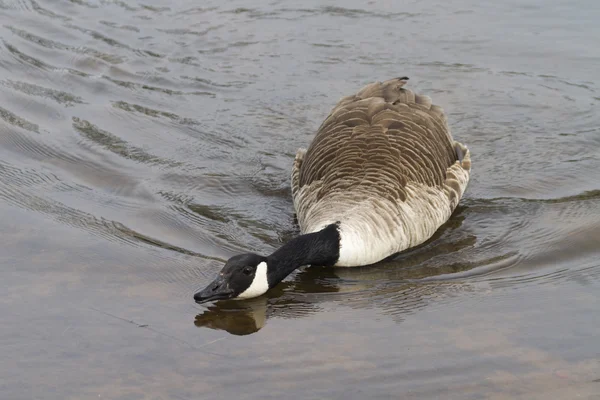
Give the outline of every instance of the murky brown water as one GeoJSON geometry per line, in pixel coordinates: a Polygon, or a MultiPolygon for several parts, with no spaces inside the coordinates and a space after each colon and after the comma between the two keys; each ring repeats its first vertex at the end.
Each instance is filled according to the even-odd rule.
{"type": "Polygon", "coordinates": [[[10,0],[0,2],[0,396],[4,399],[442,399],[600,399],[600,87],[597,82],[600,65],[600,4],[596,1],[506,1],[320,2],[248,1],[169,2],[10,0]],[[464,201],[451,219],[429,243],[377,267],[358,269],[306,269],[294,274],[264,299],[205,306],[194,305],[191,294],[211,280],[226,258],[242,250],[268,253],[296,233],[288,178],[295,149],[305,145],[335,102],[368,82],[408,74],[411,88],[430,95],[447,110],[455,137],[472,149],[474,174],[464,201]]]}

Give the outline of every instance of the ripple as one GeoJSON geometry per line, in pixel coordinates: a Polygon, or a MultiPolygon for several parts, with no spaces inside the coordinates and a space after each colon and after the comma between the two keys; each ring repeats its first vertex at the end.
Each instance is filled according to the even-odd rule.
{"type": "Polygon", "coordinates": [[[429,62],[420,63],[419,65],[424,66],[430,66],[442,68],[447,69],[450,71],[459,72],[485,72],[489,70],[483,67],[479,67],[472,64],[454,63],[449,63],[441,61],[433,61],[429,62]]]}
{"type": "Polygon", "coordinates": [[[422,13],[399,12],[393,12],[385,13],[359,9],[348,8],[336,6],[321,6],[321,7],[309,9],[305,8],[293,9],[295,8],[284,8],[279,11],[286,12],[290,12],[299,13],[307,15],[324,15],[334,17],[342,17],[355,19],[367,17],[371,17],[394,20],[417,17],[423,15],[422,13]]]}
{"type": "Polygon", "coordinates": [[[14,148],[19,155],[25,155],[38,161],[52,159],[75,163],[81,162],[81,159],[75,155],[69,154],[57,148],[59,146],[49,145],[41,142],[38,137],[31,137],[16,131],[5,131],[4,135],[0,136],[0,143],[2,143],[2,148],[8,150],[14,148]]]}
{"type": "Polygon", "coordinates": [[[192,30],[187,28],[167,29],[158,29],[158,30],[167,34],[173,35],[177,35],[181,36],[183,35],[204,36],[213,31],[221,28],[225,25],[221,24],[220,25],[212,26],[205,29],[201,31],[192,30]]]}
{"type": "Polygon", "coordinates": [[[59,104],[69,107],[78,104],[85,104],[82,98],[73,94],[64,91],[48,88],[34,84],[20,81],[4,80],[0,81],[0,85],[10,88],[28,95],[48,98],[59,104]]]}
{"type": "Polygon", "coordinates": [[[4,1],[0,3],[0,9],[11,10],[24,10],[28,11],[31,9],[29,1],[25,0],[15,0],[11,1],[4,1]]]}
{"type": "Polygon", "coordinates": [[[132,25],[120,25],[116,23],[108,21],[102,21],[104,20],[98,22],[112,28],[135,32],[140,32],[140,29],[132,25]]]}
{"type": "Polygon", "coordinates": [[[209,79],[197,77],[183,76],[180,78],[187,80],[193,81],[195,84],[199,85],[200,88],[204,89],[217,90],[229,88],[241,89],[253,83],[252,82],[242,81],[234,81],[225,83],[221,83],[215,82],[209,79]]]}
{"type": "Polygon", "coordinates": [[[8,110],[0,107],[0,119],[4,120],[8,124],[21,128],[34,133],[39,133],[39,125],[32,123],[8,110]]]}
{"type": "Polygon", "coordinates": [[[146,152],[142,149],[129,144],[115,135],[100,128],[85,120],[73,117],[73,128],[84,137],[97,144],[109,151],[122,157],[146,164],[155,165],[166,165],[172,167],[176,167],[181,165],[181,163],[164,159],[146,152]]]}
{"type": "Polygon", "coordinates": [[[79,47],[71,46],[52,40],[35,35],[22,29],[18,29],[11,26],[7,26],[5,27],[19,37],[42,47],[52,49],[57,49],[71,52],[77,54],[81,54],[91,56],[111,64],[119,64],[123,62],[123,58],[115,55],[101,52],[97,50],[86,47],[79,47]]]}
{"type": "Polygon", "coordinates": [[[350,46],[346,44],[339,44],[321,43],[311,43],[311,46],[317,47],[330,48],[349,48],[350,46]]]}
{"type": "Polygon", "coordinates": [[[89,8],[94,9],[100,8],[99,2],[94,0],[90,1],[82,0],[68,0],[70,3],[82,6],[89,8]]]}
{"type": "Polygon", "coordinates": [[[0,184],[0,198],[9,203],[19,207],[38,212],[47,215],[60,222],[72,227],[84,230],[110,241],[121,241],[130,244],[136,244],[125,236],[118,234],[118,229],[115,229],[113,222],[105,220],[66,206],[58,202],[37,196],[25,189],[18,189],[13,185],[7,186],[3,180],[0,184]]]}
{"type": "Polygon", "coordinates": [[[176,123],[183,125],[198,125],[199,122],[191,118],[185,118],[181,117],[174,113],[157,110],[135,104],[131,104],[124,101],[117,101],[112,103],[113,107],[132,113],[138,113],[155,118],[159,118],[161,117],[166,118],[176,123]]]}
{"type": "Polygon", "coordinates": [[[7,49],[17,60],[23,64],[35,67],[43,70],[58,69],[51,66],[39,60],[24,53],[19,50],[14,46],[10,44],[5,41],[2,41],[7,49]]]}
{"type": "Polygon", "coordinates": [[[187,233],[188,238],[193,237],[198,245],[202,244],[206,247],[219,249],[219,254],[228,257],[234,254],[242,252],[246,252],[250,250],[239,237],[239,232],[236,230],[231,218],[226,211],[217,206],[193,205],[186,207],[173,206],[169,209],[175,212],[168,216],[170,221],[177,221],[175,225],[198,227],[196,231],[187,233]]]}
{"type": "Polygon", "coordinates": [[[40,6],[38,2],[34,0],[28,0],[31,5],[32,9],[41,15],[55,19],[66,21],[70,20],[70,18],[63,15],[57,13],[41,6],[40,6]]]}
{"type": "MultiPolygon", "coordinates": [[[[164,174],[161,179],[163,183],[175,186],[179,190],[186,192],[192,191],[202,193],[207,199],[214,200],[226,198],[231,199],[242,196],[250,191],[252,187],[251,183],[242,178],[238,177],[221,174],[191,175],[185,175],[172,172],[164,174]]],[[[178,192],[162,191],[161,193],[166,199],[177,202],[181,204],[186,204],[191,197],[187,197],[185,193],[178,192]]]]}
{"type": "Polygon", "coordinates": [[[82,190],[81,188],[62,182],[58,176],[53,173],[45,171],[43,172],[28,168],[18,168],[10,164],[0,162],[0,170],[2,178],[2,181],[16,185],[25,188],[34,188],[47,189],[52,187],[61,186],[60,190],[65,190],[66,187],[69,190],[82,190]]]}
{"type": "MultiPolygon", "coordinates": [[[[77,197],[85,201],[86,205],[94,206],[93,202],[100,201],[99,207],[94,210],[103,209],[112,202],[104,198],[88,195],[98,190],[98,186],[86,186],[76,183],[66,175],[60,176],[56,173],[49,170],[41,171],[36,169],[17,167],[3,161],[0,165],[0,199],[15,206],[43,214],[62,224],[91,233],[106,240],[137,247],[145,246],[214,261],[220,259],[192,251],[156,238],[146,235],[128,227],[123,223],[87,212],[73,207],[52,198],[57,195],[66,196],[71,202],[77,197]],[[43,192],[43,196],[38,195],[43,192]]],[[[76,164],[79,168],[75,176],[82,176],[82,170],[88,168],[89,161],[84,164],[80,161],[76,164]]],[[[115,208],[121,211],[127,210],[126,203],[119,199],[119,203],[115,208]]],[[[113,173],[111,181],[114,189],[117,180],[113,173]]],[[[139,204],[135,208],[131,207],[129,212],[137,211],[139,204]]],[[[179,227],[178,231],[182,233],[186,231],[179,227]]],[[[168,253],[160,256],[169,258],[168,253]]],[[[49,153],[37,151],[37,153],[49,153]]],[[[119,198],[124,194],[120,193],[119,198]]],[[[154,217],[160,214],[155,213],[154,217]]]]}
{"type": "Polygon", "coordinates": [[[534,281],[538,284],[552,283],[559,279],[568,279],[590,274],[597,265],[590,263],[600,251],[600,218],[598,212],[598,199],[600,199],[600,191],[594,190],[567,197],[537,200],[527,199],[520,200],[522,208],[531,207],[536,212],[529,218],[529,222],[520,226],[503,237],[502,241],[504,248],[515,242],[511,247],[519,250],[519,260],[508,268],[490,273],[487,278],[498,284],[499,279],[504,286],[519,285],[534,281]],[[565,265],[572,265],[567,270],[565,265]],[[528,238],[524,242],[521,238],[528,238]]]}
{"type": "Polygon", "coordinates": [[[255,41],[238,41],[233,43],[232,43],[227,46],[223,47],[217,47],[206,49],[196,50],[201,54],[209,54],[222,53],[237,48],[244,47],[248,47],[259,43],[255,41]]]}
{"type": "Polygon", "coordinates": [[[203,14],[212,11],[218,10],[219,7],[193,7],[191,8],[187,8],[183,10],[177,12],[176,15],[184,15],[199,14],[203,14]]]}
{"type": "Polygon", "coordinates": [[[127,45],[119,41],[101,33],[90,29],[80,27],[76,25],[72,24],[66,24],[65,26],[72,29],[88,35],[94,39],[102,42],[110,46],[119,49],[125,49],[131,52],[135,52],[137,54],[159,58],[163,58],[164,56],[153,51],[147,50],[134,49],[127,45]]]}
{"type": "Polygon", "coordinates": [[[182,92],[184,91],[175,90],[162,87],[152,86],[147,84],[143,84],[115,79],[109,76],[103,76],[103,78],[117,85],[128,89],[132,89],[141,90],[174,96],[194,95],[199,96],[204,96],[213,97],[217,96],[213,93],[204,91],[182,92]]]}
{"type": "Polygon", "coordinates": [[[14,46],[10,44],[3,40],[4,45],[11,54],[19,63],[24,65],[33,67],[42,71],[48,71],[61,73],[65,73],[71,74],[75,76],[85,77],[89,77],[91,75],[74,69],[57,67],[42,61],[36,58],[24,53],[19,50],[14,46]]]}
{"type": "Polygon", "coordinates": [[[157,13],[166,12],[171,10],[171,8],[169,7],[158,7],[144,4],[140,4],[140,7],[145,10],[151,11],[157,13]]]}

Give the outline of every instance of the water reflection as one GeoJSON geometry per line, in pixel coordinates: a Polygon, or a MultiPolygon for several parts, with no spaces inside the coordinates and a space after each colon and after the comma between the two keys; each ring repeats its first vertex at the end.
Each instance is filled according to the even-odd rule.
{"type": "MultiPolygon", "coordinates": [[[[256,333],[266,325],[268,319],[273,318],[295,319],[305,317],[323,310],[325,303],[334,303],[339,306],[354,309],[375,309],[377,313],[387,316],[400,323],[405,315],[415,312],[425,307],[432,301],[441,301],[447,304],[456,292],[462,293],[472,290],[470,283],[444,280],[433,282],[421,282],[411,277],[420,276],[427,277],[434,268],[430,265],[425,265],[419,268],[397,270],[393,262],[369,267],[346,269],[312,267],[299,271],[291,280],[280,284],[266,295],[255,299],[243,301],[230,300],[217,302],[211,305],[203,312],[197,315],[194,322],[196,326],[225,331],[233,335],[246,335],[256,333]]],[[[471,263],[461,264],[465,271],[474,267],[471,263]]],[[[445,270],[440,268],[439,274],[443,274],[445,270]]]]}
{"type": "Polygon", "coordinates": [[[339,279],[332,268],[323,268],[315,267],[301,270],[289,280],[281,283],[263,296],[257,298],[242,301],[236,300],[219,301],[208,306],[207,310],[196,316],[194,322],[196,326],[225,331],[233,335],[247,335],[257,332],[265,326],[267,319],[274,317],[279,318],[301,318],[318,311],[324,298],[314,295],[329,293],[335,293],[340,291],[339,279]]]}
{"type": "Polygon", "coordinates": [[[206,311],[196,316],[194,322],[195,326],[226,331],[234,335],[247,335],[257,332],[264,327],[269,318],[301,318],[316,312],[327,302],[333,302],[353,308],[377,308],[385,314],[397,317],[424,307],[431,297],[439,298],[441,292],[451,287],[455,289],[467,285],[463,283],[450,283],[443,280],[439,282],[419,282],[424,279],[455,272],[463,272],[475,268],[476,264],[467,262],[450,264],[435,259],[439,256],[456,252],[474,245],[477,239],[466,231],[452,235],[452,231],[459,231],[465,219],[465,207],[460,207],[450,220],[428,241],[417,248],[399,254],[375,265],[355,268],[339,268],[305,267],[270,291],[264,296],[249,301],[219,301],[209,306],[206,311]]]}
{"type": "Polygon", "coordinates": [[[216,304],[210,305],[206,311],[196,316],[194,324],[199,327],[204,327],[217,330],[223,330],[233,335],[246,335],[254,333],[263,328],[266,322],[267,306],[267,300],[265,296],[245,301],[223,301],[216,304]]]}
{"type": "MultiPolygon", "coordinates": [[[[474,292],[510,286],[530,284],[556,284],[557,280],[595,281],[600,275],[597,263],[590,255],[598,252],[600,240],[600,225],[597,218],[597,192],[585,195],[549,200],[503,199],[472,199],[465,201],[431,239],[418,247],[371,266],[355,268],[303,268],[267,294],[262,303],[232,302],[235,304],[217,303],[196,318],[196,325],[234,332],[254,333],[261,329],[269,318],[299,318],[317,312],[328,302],[340,308],[368,309],[397,321],[433,303],[450,303],[457,293],[474,292]],[[582,260],[576,268],[569,264],[574,259],[582,260]],[[555,223],[568,215],[570,219],[560,224],[555,223]],[[552,264],[552,270],[540,268],[552,264]],[[524,246],[523,238],[528,239],[524,246]]],[[[286,238],[296,233],[290,231],[283,234],[286,238]]]]}

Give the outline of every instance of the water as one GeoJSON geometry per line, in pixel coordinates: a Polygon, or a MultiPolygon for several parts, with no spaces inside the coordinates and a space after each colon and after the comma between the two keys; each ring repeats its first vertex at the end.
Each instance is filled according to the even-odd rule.
{"type": "Polygon", "coordinates": [[[340,399],[344,398],[545,399],[600,398],[599,296],[600,290],[600,88],[596,80],[600,62],[600,5],[595,1],[459,1],[366,2],[204,1],[160,2],[9,0],[0,2],[0,390],[2,399],[340,399]],[[473,176],[465,198],[451,219],[428,243],[379,266],[351,270],[304,269],[290,277],[266,297],[249,302],[196,306],[192,294],[212,279],[228,257],[244,250],[268,253],[298,233],[293,218],[289,176],[295,149],[306,145],[335,102],[370,81],[410,75],[409,87],[432,96],[448,113],[454,136],[472,149],[473,176]]]}

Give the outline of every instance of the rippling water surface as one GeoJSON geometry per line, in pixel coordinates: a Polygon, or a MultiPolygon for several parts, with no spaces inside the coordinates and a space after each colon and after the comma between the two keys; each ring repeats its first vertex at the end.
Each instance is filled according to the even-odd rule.
{"type": "Polygon", "coordinates": [[[599,3],[593,0],[453,1],[372,2],[208,1],[0,0],[0,389],[2,399],[343,399],[347,398],[542,399],[600,398],[600,90],[599,3]],[[375,267],[354,269],[304,269],[291,276],[264,299],[204,306],[194,305],[191,294],[211,280],[229,256],[246,250],[267,254],[296,233],[288,178],[295,150],[310,143],[312,135],[337,100],[372,81],[408,74],[411,88],[427,94],[446,109],[455,138],[472,148],[473,176],[464,200],[448,223],[426,244],[375,267]]]}

